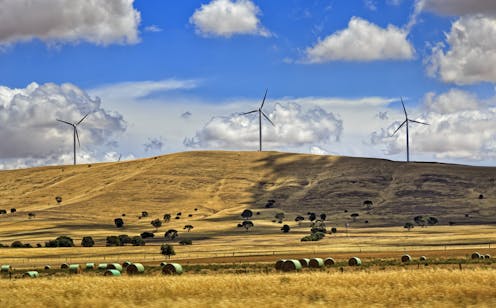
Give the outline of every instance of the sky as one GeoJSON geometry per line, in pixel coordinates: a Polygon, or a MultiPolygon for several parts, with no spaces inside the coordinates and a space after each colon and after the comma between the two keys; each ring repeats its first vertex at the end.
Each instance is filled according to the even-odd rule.
{"type": "Polygon", "coordinates": [[[411,160],[494,166],[496,161],[496,2],[492,0],[325,0],[290,0],[282,1],[234,0],[0,0],[0,170],[48,165],[71,164],[73,159],[73,128],[57,119],[75,123],[89,114],[77,127],[80,144],[77,155],[78,163],[90,163],[134,159],[184,151],[205,150],[258,150],[259,126],[257,113],[241,115],[259,108],[267,89],[263,112],[274,124],[262,119],[263,150],[406,160],[406,131],[404,126],[397,130],[405,118],[401,103],[403,98],[409,119],[430,124],[409,123],[411,160]]]}

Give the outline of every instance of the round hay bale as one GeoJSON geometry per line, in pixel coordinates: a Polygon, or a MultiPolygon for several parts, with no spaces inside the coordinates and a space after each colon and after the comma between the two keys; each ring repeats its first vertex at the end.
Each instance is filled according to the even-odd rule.
{"type": "Polygon", "coordinates": [[[303,258],[298,260],[302,266],[303,267],[308,267],[310,262],[310,259],[308,258],[303,258]]]}
{"type": "Polygon", "coordinates": [[[5,273],[11,273],[13,270],[11,266],[7,264],[5,264],[0,267],[0,272],[5,273]]]}
{"type": "Polygon", "coordinates": [[[302,268],[302,267],[301,263],[297,260],[287,260],[283,263],[282,267],[282,271],[287,272],[301,270],[302,268]]]}
{"type": "Polygon", "coordinates": [[[161,262],[160,265],[162,267],[166,265],[168,263],[166,262],[161,262]]]}
{"type": "Polygon", "coordinates": [[[104,272],[104,276],[121,276],[121,272],[115,269],[109,269],[104,272]]]}
{"type": "Polygon", "coordinates": [[[81,273],[81,268],[79,264],[70,264],[69,267],[69,272],[74,274],[78,274],[81,273]]]}
{"type": "Polygon", "coordinates": [[[484,259],[485,258],[484,255],[481,254],[480,257],[480,259],[484,259]]]}
{"type": "Polygon", "coordinates": [[[122,266],[118,263],[109,263],[111,264],[107,264],[107,269],[113,269],[117,270],[121,272],[122,270],[122,266]]]}
{"type": "Polygon", "coordinates": [[[162,267],[162,273],[165,275],[177,275],[182,274],[183,270],[182,266],[180,264],[176,263],[169,263],[162,267]]]}
{"type": "Polygon", "coordinates": [[[28,271],[23,274],[23,278],[37,278],[39,277],[39,273],[36,271],[28,271]]]}
{"type": "Polygon", "coordinates": [[[474,252],[473,254],[472,252],[471,259],[480,259],[481,257],[481,256],[478,252],[474,252]]]}
{"type": "Polygon", "coordinates": [[[61,264],[60,268],[63,269],[68,269],[69,268],[69,264],[65,263],[61,264]]]}
{"type": "Polygon", "coordinates": [[[403,256],[402,254],[401,261],[401,262],[405,263],[413,261],[412,260],[412,259],[410,255],[406,254],[404,254],[403,256]]]}
{"type": "Polygon", "coordinates": [[[321,258],[312,258],[311,260],[310,258],[309,267],[312,268],[320,268],[324,266],[324,260],[321,258]]]}
{"type": "Polygon", "coordinates": [[[287,260],[283,259],[280,259],[276,261],[275,265],[275,269],[278,270],[282,270],[282,267],[283,263],[287,260]]]}
{"type": "Polygon", "coordinates": [[[140,263],[132,263],[126,267],[126,271],[128,275],[143,274],[145,269],[143,265],[140,263]]]}
{"type": "Polygon", "coordinates": [[[419,261],[425,261],[428,259],[424,256],[420,256],[419,261]]]}
{"type": "Polygon", "coordinates": [[[485,254],[484,257],[486,259],[490,259],[491,257],[491,255],[489,254],[485,254]]]}
{"type": "Polygon", "coordinates": [[[360,259],[360,258],[357,257],[353,257],[349,259],[348,264],[350,266],[360,266],[362,263],[360,259]]]}
{"type": "Polygon", "coordinates": [[[107,263],[100,263],[97,268],[99,270],[106,270],[107,268],[107,263]]]}
{"type": "Polygon", "coordinates": [[[326,258],[324,261],[324,265],[327,266],[331,266],[335,264],[335,260],[333,258],[329,257],[330,258],[326,258]]]}
{"type": "Polygon", "coordinates": [[[122,268],[126,269],[124,268],[126,268],[133,263],[129,261],[125,261],[124,263],[123,261],[122,268]]]}
{"type": "Polygon", "coordinates": [[[95,269],[95,263],[86,263],[85,269],[87,270],[91,270],[95,269]]]}
{"type": "Polygon", "coordinates": [[[45,265],[44,268],[46,270],[50,270],[51,268],[51,266],[49,265],[45,265]]]}

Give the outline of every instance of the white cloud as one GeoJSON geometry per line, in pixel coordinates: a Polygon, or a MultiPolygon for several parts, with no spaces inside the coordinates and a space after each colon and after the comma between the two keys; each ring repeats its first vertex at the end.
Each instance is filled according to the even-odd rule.
{"type": "MultiPolygon", "coordinates": [[[[488,103],[482,102],[472,94],[458,90],[450,90],[449,92],[438,95],[431,93],[426,95],[421,111],[423,115],[417,119],[430,124],[426,126],[413,123],[410,132],[411,152],[424,154],[429,153],[437,159],[443,159],[488,160],[496,158],[496,130],[494,124],[496,120],[496,108],[488,103]]],[[[406,153],[406,134],[404,129],[399,130],[395,136],[390,137],[402,120],[396,121],[386,128],[374,132],[371,136],[372,144],[385,144],[385,154],[406,153]]]]}
{"type": "Polygon", "coordinates": [[[496,2],[493,0],[428,0],[420,0],[417,1],[424,11],[429,11],[434,12],[438,14],[444,15],[457,16],[473,14],[496,14],[496,2]]]}
{"type": "MultiPolygon", "coordinates": [[[[327,112],[323,109],[318,107],[309,110],[303,111],[301,106],[295,103],[280,104],[276,103],[272,112],[267,113],[268,117],[274,122],[275,128],[271,126],[264,118],[263,123],[263,144],[265,148],[282,147],[295,147],[317,143],[338,141],[342,131],[342,121],[332,113],[327,112]]],[[[254,149],[258,148],[259,134],[258,116],[233,114],[227,117],[213,117],[193,138],[186,138],[184,142],[187,147],[212,148],[225,148],[230,149],[235,148],[254,149]]]]}
{"type": "Polygon", "coordinates": [[[245,34],[265,36],[270,36],[270,32],[263,27],[258,17],[261,13],[260,9],[250,0],[214,0],[207,4],[202,4],[200,8],[196,10],[189,20],[196,28],[197,33],[203,36],[211,36],[230,37],[239,34],[245,34]]]}
{"type": "Polygon", "coordinates": [[[145,152],[152,151],[161,151],[163,147],[164,144],[161,137],[157,138],[148,138],[148,142],[144,144],[144,146],[145,152]]]}
{"type": "Polygon", "coordinates": [[[163,30],[163,29],[156,25],[151,25],[146,27],[143,29],[147,32],[162,32],[163,30]]]}
{"type": "Polygon", "coordinates": [[[0,4],[0,44],[10,44],[21,41],[29,41],[36,38],[49,43],[57,43],[85,41],[100,45],[106,45],[114,43],[127,44],[132,44],[139,42],[138,27],[140,20],[140,13],[133,8],[133,0],[117,0],[109,1],[99,0],[85,1],[63,0],[52,1],[34,0],[2,0],[0,4]]]}
{"type": "Polygon", "coordinates": [[[377,4],[375,0],[364,0],[364,4],[366,8],[372,11],[376,11],[377,9],[377,4]]]}
{"type": "Polygon", "coordinates": [[[329,155],[329,152],[322,148],[317,146],[311,146],[310,149],[310,154],[319,155],[329,155]]]}
{"type": "Polygon", "coordinates": [[[22,89],[13,89],[6,87],[0,87],[0,145],[0,159],[4,165],[15,165],[50,164],[56,162],[69,163],[72,159],[72,128],[56,121],[57,118],[72,122],[80,120],[87,113],[91,113],[78,128],[82,151],[80,156],[88,149],[107,145],[113,141],[116,136],[125,130],[126,124],[121,115],[106,110],[101,107],[101,102],[98,98],[94,99],[75,85],[69,84],[58,85],[50,83],[42,85],[33,83],[22,89]]]}
{"type": "Polygon", "coordinates": [[[427,70],[430,75],[435,76],[439,76],[443,81],[448,82],[455,83],[460,85],[469,84],[485,81],[492,82],[496,82],[496,18],[479,15],[474,16],[466,16],[462,17],[453,23],[450,31],[446,36],[446,42],[449,48],[445,50],[445,43],[439,43],[433,48],[431,57],[427,60],[427,70]]]}
{"type": "Polygon", "coordinates": [[[336,32],[320,41],[314,46],[306,49],[306,53],[307,61],[311,63],[320,63],[339,60],[352,61],[398,60],[413,59],[415,52],[413,47],[407,39],[408,32],[393,25],[388,25],[386,29],[381,28],[376,25],[358,17],[352,17],[346,29],[336,32]]]}

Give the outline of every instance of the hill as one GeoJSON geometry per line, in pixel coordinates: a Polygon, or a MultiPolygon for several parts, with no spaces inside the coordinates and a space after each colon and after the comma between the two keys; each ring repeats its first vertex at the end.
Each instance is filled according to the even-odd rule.
{"type": "Polygon", "coordinates": [[[166,213],[174,214],[181,212],[180,222],[193,221],[206,225],[211,231],[216,229],[215,222],[231,222],[234,228],[244,208],[260,209],[263,218],[270,220],[274,213],[283,211],[291,222],[298,213],[305,216],[307,212],[326,213],[328,221],[340,225],[350,221],[354,227],[399,226],[419,215],[435,216],[441,224],[486,224],[495,222],[496,168],[432,163],[406,163],[377,159],[325,156],[271,152],[234,152],[204,151],[178,153],[133,161],[85,165],[44,167],[0,172],[0,209],[17,208],[17,213],[0,215],[0,240],[40,238],[44,239],[63,232],[100,232],[115,231],[114,218],[121,217],[126,221],[132,221],[133,232],[142,232],[144,228],[151,228],[150,219],[161,218],[166,213]],[[268,199],[276,200],[274,209],[264,209],[268,199]],[[143,210],[150,214],[148,219],[137,220],[143,210]],[[362,204],[367,199],[374,203],[370,210],[362,204]],[[351,221],[350,213],[359,213],[356,223],[351,221]],[[28,219],[27,213],[36,213],[36,218],[28,219]],[[56,196],[63,197],[59,205],[55,200],[56,196]]]}

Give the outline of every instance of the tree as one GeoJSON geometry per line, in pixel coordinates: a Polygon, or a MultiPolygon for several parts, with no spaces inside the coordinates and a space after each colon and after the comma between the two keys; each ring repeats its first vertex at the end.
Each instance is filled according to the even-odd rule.
{"type": "Polygon", "coordinates": [[[83,237],[83,238],[81,242],[81,246],[86,247],[93,247],[95,243],[92,237],[90,236],[87,236],[83,237]]]}
{"type": "Polygon", "coordinates": [[[312,223],[311,232],[314,233],[318,232],[325,233],[326,231],[326,225],[324,221],[320,220],[316,220],[316,221],[312,223]]]}
{"type": "Polygon", "coordinates": [[[419,215],[420,216],[415,216],[414,218],[414,222],[418,225],[422,227],[424,227],[426,223],[425,219],[424,217],[419,215]]]}
{"type": "Polygon", "coordinates": [[[62,202],[62,197],[60,196],[56,196],[55,199],[58,205],[59,204],[62,202]]]}
{"type": "Polygon", "coordinates": [[[16,208],[11,208],[10,210],[10,214],[11,212],[12,214],[16,213],[16,208]]]}
{"type": "Polygon", "coordinates": [[[434,225],[435,225],[439,222],[437,218],[433,217],[428,217],[427,220],[427,224],[431,226],[434,225]]]}
{"type": "Polygon", "coordinates": [[[327,216],[326,215],[325,213],[321,213],[320,215],[320,219],[323,221],[325,221],[327,216]]]}
{"type": "Polygon", "coordinates": [[[304,219],[304,217],[299,215],[295,218],[295,222],[298,222],[300,225],[300,221],[303,221],[304,219]]]}
{"type": "Polygon", "coordinates": [[[28,213],[28,215],[29,219],[37,217],[36,216],[36,214],[32,212],[28,213]]]}
{"type": "Polygon", "coordinates": [[[309,220],[312,221],[316,220],[316,214],[314,213],[309,213],[309,220]]]}
{"type": "Polygon", "coordinates": [[[286,215],[282,212],[278,212],[280,213],[276,213],[275,218],[279,221],[280,221],[284,220],[285,216],[286,215]]]}
{"type": "Polygon", "coordinates": [[[253,216],[253,212],[251,210],[247,209],[246,209],[241,213],[241,217],[247,220],[248,219],[253,216]]]}
{"type": "Polygon", "coordinates": [[[175,252],[173,246],[168,244],[162,244],[160,248],[161,252],[162,255],[167,256],[170,260],[170,256],[176,255],[175,254],[175,252]]]}
{"type": "Polygon", "coordinates": [[[186,229],[188,233],[189,231],[190,233],[190,230],[194,228],[192,225],[185,225],[183,229],[186,229]]]}
{"type": "Polygon", "coordinates": [[[171,216],[171,214],[164,214],[163,218],[164,222],[165,223],[166,223],[170,222],[171,216]]]}
{"type": "Polygon", "coordinates": [[[157,219],[151,221],[151,224],[154,228],[155,226],[155,231],[157,232],[159,227],[163,226],[162,225],[162,221],[161,220],[157,218],[157,219]]]}
{"type": "Polygon", "coordinates": [[[154,237],[154,233],[150,232],[144,232],[140,234],[140,237],[143,239],[148,238],[152,238],[154,237]]]}
{"type": "Polygon", "coordinates": [[[164,236],[165,240],[174,240],[178,235],[178,231],[174,229],[171,229],[166,232],[165,232],[164,236]]]}
{"type": "Polygon", "coordinates": [[[265,206],[265,208],[273,208],[275,203],[275,200],[271,199],[269,200],[268,200],[265,206]]]}
{"type": "Polygon", "coordinates": [[[366,208],[368,210],[372,209],[373,203],[371,200],[365,200],[363,203],[363,204],[366,208]]]}
{"type": "Polygon", "coordinates": [[[124,234],[118,236],[120,242],[122,246],[126,244],[130,244],[131,243],[131,239],[128,235],[124,234]]]}
{"type": "Polygon", "coordinates": [[[0,214],[7,214],[7,211],[4,209],[0,209],[0,214]]]}
{"type": "Polygon", "coordinates": [[[107,236],[106,241],[106,246],[122,246],[121,242],[120,241],[118,236],[107,236]]]}
{"type": "Polygon", "coordinates": [[[350,215],[354,223],[355,221],[356,223],[356,218],[360,216],[359,215],[358,213],[353,213],[350,215]]]}
{"type": "Polygon", "coordinates": [[[290,230],[290,226],[286,224],[285,223],[281,229],[282,232],[283,230],[283,233],[288,233],[290,230]]]}
{"type": "Polygon", "coordinates": [[[141,216],[144,217],[148,217],[148,212],[146,211],[142,211],[142,212],[141,216]]]}
{"type": "Polygon", "coordinates": [[[13,248],[23,248],[24,246],[24,244],[20,241],[15,241],[11,243],[10,247],[13,248]]]}
{"type": "Polygon", "coordinates": [[[414,225],[410,222],[406,222],[408,223],[405,223],[404,227],[406,230],[407,228],[409,232],[413,227],[414,229],[414,225]]]}
{"type": "Polygon", "coordinates": [[[114,221],[115,226],[118,228],[122,228],[124,224],[124,222],[122,218],[115,218],[114,221]]]}
{"type": "Polygon", "coordinates": [[[177,214],[176,212],[176,216],[181,216],[182,214],[182,212],[178,212],[177,214]]]}
{"type": "Polygon", "coordinates": [[[56,240],[51,240],[47,242],[45,242],[45,247],[74,247],[74,244],[73,239],[67,236],[60,236],[55,239],[56,240]]]}
{"type": "Polygon", "coordinates": [[[336,227],[332,227],[331,229],[331,233],[333,234],[337,233],[337,228],[336,227]]]}
{"type": "Polygon", "coordinates": [[[238,227],[243,227],[247,232],[250,228],[254,227],[254,226],[253,222],[249,221],[250,220],[246,220],[244,221],[240,224],[238,224],[238,227]]]}
{"type": "Polygon", "coordinates": [[[137,236],[133,236],[131,239],[131,244],[134,246],[143,246],[145,245],[145,241],[141,238],[143,237],[137,236]]]}

